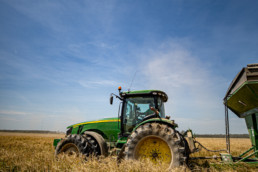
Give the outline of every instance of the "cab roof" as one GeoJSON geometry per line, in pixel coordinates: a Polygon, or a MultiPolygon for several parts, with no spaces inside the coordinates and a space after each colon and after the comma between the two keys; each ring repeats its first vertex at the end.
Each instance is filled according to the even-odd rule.
{"type": "Polygon", "coordinates": [[[142,96],[149,95],[156,96],[156,95],[161,97],[165,103],[168,99],[168,97],[166,93],[160,90],[135,90],[137,91],[132,91],[122,92],[119,94],[123,97],[132,96],[142,96]]]}

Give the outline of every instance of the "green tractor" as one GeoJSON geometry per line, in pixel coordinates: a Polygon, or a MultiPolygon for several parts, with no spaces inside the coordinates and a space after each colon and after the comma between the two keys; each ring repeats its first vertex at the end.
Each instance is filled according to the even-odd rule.
{"type": "Polygon", "coordinates": [[[168,168],[172,168],[184,165],[188,160],[189,154],[196,151],[195,145],[193,139],[191,130],[180,134],[176,129],[178,126],[174,121],[169,119],[171,117],[165,115],[164,103],[169,99],[165,92],[157,90],[147,90],[135,91],[121,92],[121,87],[119,87],[119,95],[111,94],[110,99],[110,104],[113,104],[113,96],[119,99],[121,102],[119,107],[118,118],[107,118],[95,121],[84,122],[68,126],[65,138],[54,140],[55,152],[56,155],[62,153],[70,155],[77,155],[81,154],[87,157],[91,155],[100,156],[105,156],[116,153],[119,159],[123,158],[128,159],[134,159],[138,160],[143,159],[150,159],[152,162],[166,164],[168,168]]]}

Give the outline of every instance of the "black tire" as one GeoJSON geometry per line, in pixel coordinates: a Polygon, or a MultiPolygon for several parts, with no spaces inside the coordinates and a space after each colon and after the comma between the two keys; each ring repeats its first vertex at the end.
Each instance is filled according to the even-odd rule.
{"type": "Polygon", "coordinates": [[[83,155],[90,156],[88,155],[92,154],[93,150],[87,140],[80,135],[74,134],[73,135],[69,135],[64,139],[61,140],[58,144],[56,148],[55,153],[56,156],[62,153],[70,155],[77,155],[75,156],[83,155]]]}
{"type": "Polygon", "coordinates": [[[85,136],[94,147],[94,152],[96,156],[100,156],[101,155],[106,157],[107,155],[108,157],[108,149],[107,144],[103,137],[99,134],[95,132],[90,131],[86,131],[85,133],[84,131],[84,138],[85,136]]]}
{"type": "Polygon", "coordinates": [[[186,160],[187,157],[184,155],[186,151],[184,146],[184,142],[177,131],[165,124],[151,123],[146,123],[136,129],[128,138],[125,149],[125,159],[139,159],[144,158],[142,159],[148,158],[155,162],[165,162],[169,169],[176,167],[182,166],[186,160]]]}

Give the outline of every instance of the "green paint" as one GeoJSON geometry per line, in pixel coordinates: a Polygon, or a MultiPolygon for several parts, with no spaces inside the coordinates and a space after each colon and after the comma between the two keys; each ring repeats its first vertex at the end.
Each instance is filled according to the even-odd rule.
{"type": "Polygon", "coordinates": [[[117,120],[119,118],[114,118],[116,117],[112,118],[104,118],[99,120],[91,121],[87,121],[75,124],[68,126],[67,129],[71,127],[81,126],[81,125],[89,123],[96,123],[97,121],[101,122],[102,121],[117,120]]]}
{"type": "Polygon", "coordinates": [[[61,139],[54,139],[53,145],[55,146],[53,147],[56,147],[59,141],[60,143],[61,139]]]}
{"type": "MultiPolygon", "coordinates": [[[[253,147],[254,147],[254,151],[258,151],[258,123],[257,125],[258,119],[258,113],[253,113],[255,114],[247,115],[245,118],[246,124],[249,134],[250,139],[253,147]]],[[[256,152],[255,156],[258,158],[258,154],[256,152]]]]}
{"type": "MultiPolygon", "coordinates": [[[[86,131],[94,131],[98,133],[108,142],[114,142],[118,139],[118,135],[120,132],[118,118],[112,118],[113,122],[108,122],[108,119],[107,122],[101,122],[91,123],[83,125],[83,129],[80,132],[80,134],[84,133],[86,131]]],[[[100,119],[99,121],[101,121],[100,119]]]]}
{"type": "Polygon", "coordinates": [[[117,148],[122,148],[122,147],[127,141],[127,137],[121,137],[121,138],[117,140],[116,145],[117,148]]]}

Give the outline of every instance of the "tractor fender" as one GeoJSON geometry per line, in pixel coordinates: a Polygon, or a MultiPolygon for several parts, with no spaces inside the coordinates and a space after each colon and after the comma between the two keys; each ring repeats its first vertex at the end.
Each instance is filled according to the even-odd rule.
{"type": "Polygon", "coordinates": [[[164,118],[151,118],[153,119],[149,119],[142,122],[137,125],[136,126],[133,130],[134,131],[140,126],[146,123],[156,123],[165,124],[169,126],[174,129],[178,127],[178,126],[173,120],[169,120],[164,118]]]}
{"type": "Polygon", "coordinates": [[[107,136],[101,131],[97,129],[85,129],[87,130],[82,130],[81,133],[82,134],[88,131],[93,132],[95,132],[102,136],[104,139],[107,139],[107,136]]]}

